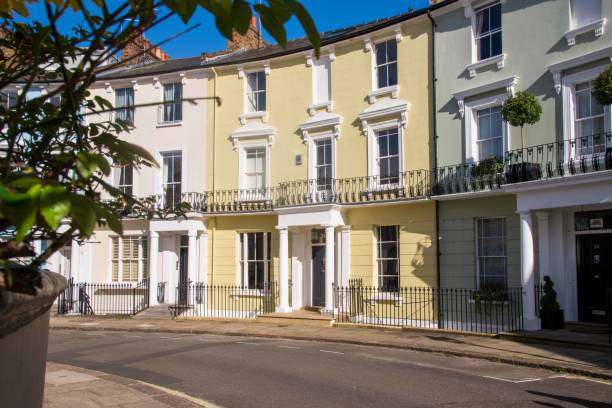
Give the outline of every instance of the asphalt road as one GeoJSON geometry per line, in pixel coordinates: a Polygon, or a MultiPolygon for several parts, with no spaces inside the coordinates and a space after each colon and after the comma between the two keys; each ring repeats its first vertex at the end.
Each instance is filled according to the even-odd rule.
{"type": "Polygon", "coordinates": [[[186,335],[150,333],[57,331],[51,330],[48,353],[49,361],[73,365],[139,380],[177,390],[224,407],[427,407],[432,406],[477,407],[535,406],[542,407],[612,407],[612,383],[569,376],[544,370],[512,366],[479,360],[384,348],[314,342],[211,335],[186,335]]]}

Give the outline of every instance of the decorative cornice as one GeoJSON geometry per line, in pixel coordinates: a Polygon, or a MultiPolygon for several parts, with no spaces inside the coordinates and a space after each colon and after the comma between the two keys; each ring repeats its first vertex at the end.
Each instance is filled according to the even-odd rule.
{"type": "Polygon", "coordinates": [[[607,59],[607,63],[612,63],[612,46],[611,46],[590,53],[584,54],[574,58],[556,63],[548,66],[548,68],[553,77],[555,90],[559,94],[561,91],[561,75],[562,71],[597,61],[607,59]]]}
{"type": "Polygon", "coordinates": [[[512,77],[487,84],[472,88],[462,91],[454,93],[453,96],[457,101],[459,109],[459,114],[463,119],[464,113],[464,99],[473,96],[496,90],[504,87],[508,96],[514,96],[514,87],[517,85],[519,78],[518,76],[512,76],[512,77]]]}
{"type": "Polygon", "coordinates": [[[333,101],[326,101],[328,102],[324,102],[313,104],[311,104],[308,109],[310,116],[314,116],[315,115],[317,110],[321,109],[325,109],[328,112],[332,112],[334,103],[333,101]]]}
{"type": "MultiPolygon", "coordinates": [[[[374,119],[379,119],[387,116],[400,115],[399,124],[405,128],[407,123],[407,113],[410,108],[410,104],[404,101],[395,101],[395,104],[386,104],[378,108],[374,105],[357,116],[361,122],[363,134],[367,134],[368,124],[369,120],[374,119]]],[[[381,104],[389,100],[387,100],[379,103],[381,104]]]]}
{"type": "Polygon", "coordinates": [[[272,146],[274,139],[274,135],[276,131],[273,127],[269,126],[262,128],[243,129],[249,125],[235,130],[230,136],[230,141],[232,142],[234,151],[237,151],[239,145],[242,140],[246,139],[261,138],[265,138],[268,146],[272,146]]]}

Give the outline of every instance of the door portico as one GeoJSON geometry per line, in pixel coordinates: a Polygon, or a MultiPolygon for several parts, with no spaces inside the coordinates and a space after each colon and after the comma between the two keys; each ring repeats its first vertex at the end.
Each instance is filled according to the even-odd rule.
{"type": "Polygon", "coordinates": [[[344,219],[339,206],[334,205],[294,209],[283,209],[279,214],[279,263],[279,303],[278,312],[287,312],[309,306],[320,306],[323,313],[332,313],[334,309],[334,286],[338,281],[337,277],[342,265],[346,265],[348,274],[348,260],[342,258],[342,251],[337,251],[340,246],[336,244],[339,227],[344,227],[344,219]],[[289,241],[291,237],[291,270],[292,274],[291,287],[289,285],[289,241]],[[289,305],[289,291],[291,291],[292,301],[289,305]]]}

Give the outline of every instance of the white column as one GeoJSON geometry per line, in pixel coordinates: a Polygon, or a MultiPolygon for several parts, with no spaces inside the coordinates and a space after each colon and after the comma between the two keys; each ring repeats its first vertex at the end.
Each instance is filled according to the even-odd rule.
{"type": "Polygon", "coordinates": [[[188,276],[188,280],[193,283],[197,282],[196,269],[196,261],[197,263],[196,254],[196,246],[197,230],[188,230],[188,263],[187,268],[188,276]]]}
{"type": "Polygon", "coordinates": [[[287,313],[291,311],[289,306],[288,295],[289,288],[288,281],[288,228],[285,226],[280,226],[276,228],[279,230],[279,301],[279,305],[276,309],[277,312],[283,313],[287,313]]]}
{"type": "Polygon", "coordinates": [[[535,313],[535,290],[534,286],[535,282],[534,252],[533,229],[533,225],[532,216],[530,211],[520,212],[520,233],[521,255],[521,278],[523,294],[523,312],[524,330],[540,330],[540,322],[535,313]]]}
{"type": "Polygon", "coordinates": [[[304,239],[305,233],[301,230],[299,231],[292,231],[291,265],[292,277],[292,285],[291,289],[292,293],[292,303],[291,305],[292,309],[297,310],[303,306],[303,273],[304,247],[305,246],[304,239]]]}
{"type": "Polygon", "coordinates": [[[345,287],[348,287],[350,276],[350,226],[341,226],[341,257],[340,261],[341,267],[341,274],[338,285],[345,287]]]}
{"type": "Polygon", "coordinates": [[[327,225],[325,228],[325,280],[325,308],[324,312],[329,314],[333,313],[333,301],[334,295],[333,291],[335,258],[335,227],[331,225],[327,225]]]}
{"type": "Polygon", "coordinates": [[[544,276],[550,275],[550,262],[549,253],[550,249],[549,230],[549,211],[536,211],[536,215],[538,222],[538,237],[539,243],[538,247],[539,253],[539,282],[543,281],[544,276]]]}
{"type": "Polygon", "coordinates": [[[80,269],[80,247],[79,242],[73,239],[71,243],[71,248],[70,271],[70,276],[74,279],[74,283],[82,282],[81,278],[80,269]]]}
{"type": "Polygon", "coordinates": [[[159,246],[159,234],[154,231],[150,231],[149,240],[149,253],[148,257],[149,271],[149,306],[153,306],[158,304],[157,296],[158,276],[158,270],[157,265],[159,246]]]}
{"type": "Polygon", "coordinates": [[[198,272],[199,281],[205,285],[206,285],[208,281],[207,266],[208,256],[207,252],[208,246],[207,248],[208,242],[208,235],[207,231],[202,231],[198,237],[199,251],[199,274],[198,272]]]}

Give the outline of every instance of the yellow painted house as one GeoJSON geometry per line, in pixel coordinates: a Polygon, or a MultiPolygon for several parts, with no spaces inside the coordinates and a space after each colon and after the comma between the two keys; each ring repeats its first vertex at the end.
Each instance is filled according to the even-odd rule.
{"type": "Polygon", "coordinates": [[[221,106],[208,105],[208,131],[208,175],[213,191],[213,208],[205,217],[208,234],[207,283],[259,286],[267,282],[278,282],[280,295],[278,311],[287,311],[307,306],[319,306],[331,311],[333,307],[332,285],[347,286],[350,279],[360,279],[365,284],[391,290],[399,286],[436,286],[435,205],[426,199],[430,162],[432,158],[431,63],[431,26],[426,14],[386,21],[325,36],[319,59],[300,41],[290,43],[286,51],[276,47],[247,51],[215,60],[207,94],[221,98],[221,106]]]}

